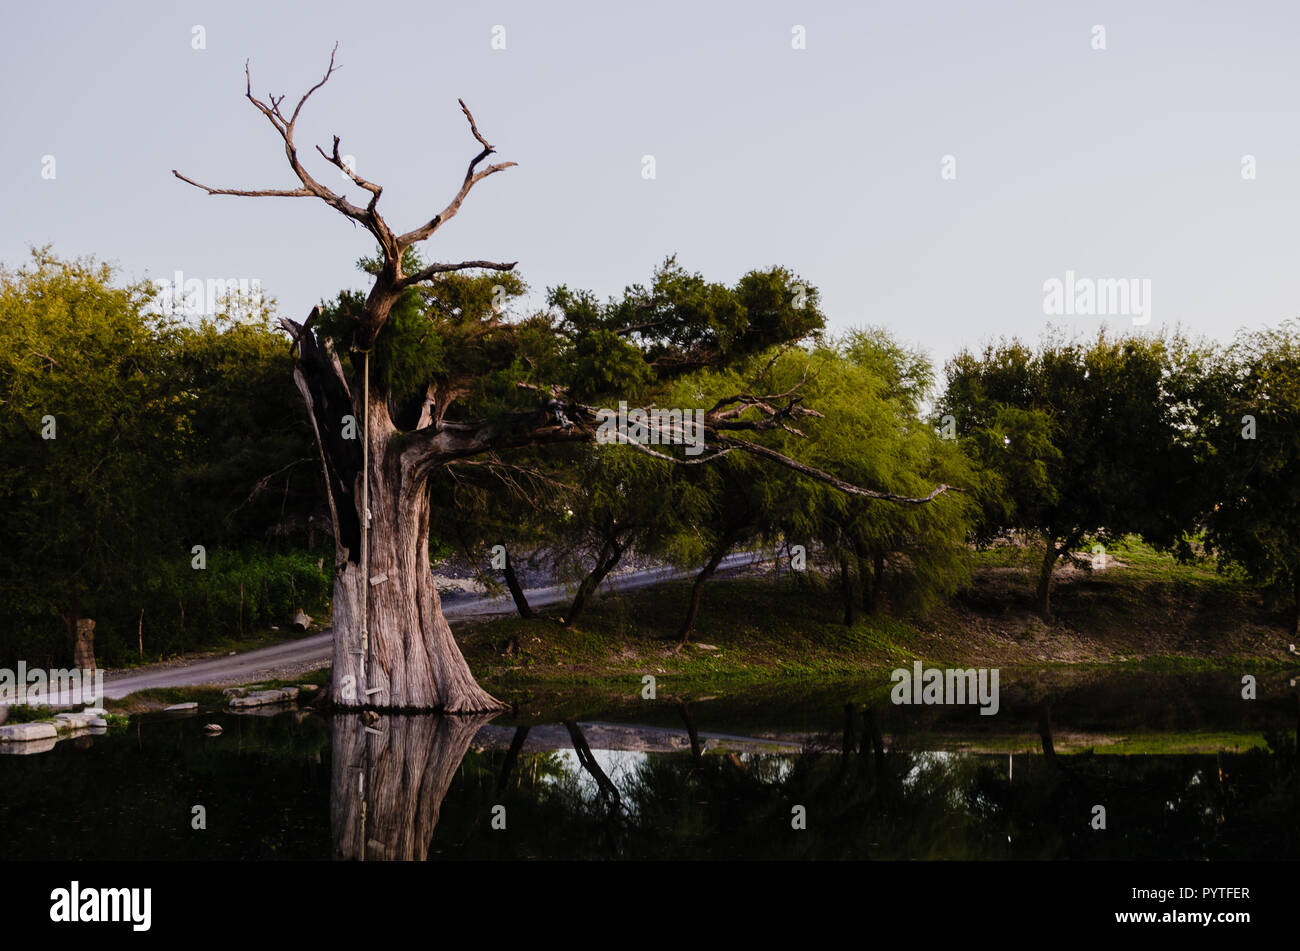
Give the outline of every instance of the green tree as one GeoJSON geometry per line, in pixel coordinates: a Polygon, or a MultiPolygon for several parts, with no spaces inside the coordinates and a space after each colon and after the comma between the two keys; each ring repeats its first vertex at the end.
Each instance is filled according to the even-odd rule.
{"type": "Polygon", "coordinates": [[[156,305],[153,289],[143,281],[119,286],[110,267],[90,261],[65,261],[42,248],[27,266],[0,276],[0,497],[14,544],[0,554],[0,593],[12,623],[3,645],[5,657],[53,660],[65,656],[60,627],[79,638],[78,665],[92,663],[95,649],[118,661],[144,653],[201,646],[249,623],[268,623],[300,605],[325,606],[314,594],[322,572],[309,567],[317,560],[282,550],[302,541],[319,494],[320,467],[310,448],[310,428],[301,412],[284,412],[292,391],[286,342],[263,315],[232,316],[237,307],[194,323],[173,318],[156,305]],[[209,563],[203,572],[192,568],[192,546],[202,545],[209,563]]]}
{"type": "MultiPolygon", "coordinates": [[[[955,484],[970,490],[979,485],[975,471],[951,442],[942,439],[921,416],[922,403],[933,384],[933,370],[924,355],[908,348],[877,327],[853,331],[819,355],[814,398],[822,415],[808,423],[807,457],[851,483],[873,485],[897,496],[922,495],[932,484],[955,484]]],[[[875,611],[888,582],[894,589],[898,606],[921,614],[940,598],[951,595],[968,575],[966,547],[975,508],[968,490],[925,506],[898,506],[885,499],[865,498],[832,491],[813,485],[818,501],[815,536],[822,549],[821,559],[838,570],[846,624],[854,623],[859,608],[875,611]]]]}
{"type": "Polygon", "coordinates": [[[1282,595],[1292,602],[1297,613],[1294,632],[1300,635],[1300,322],[1289,321],[1276,328],[1240,335],[1206,372],[1202,391],[1200,428],[1206,483],[1215,489],[1205,515],[1206,546],[1217,553],[1222,563],[1238,566],[1271,597],[1282,595]]]}
{"type": "Polygon", "coordinates": [[[37,636],[16,639],[11,648],[32,656],[50,656],[48,621],[58,618],[65,624],[74,663],[94,666],[92,619],[135,583],[135,566],[179,542],[170,504],[172,472],[182,460],[186,398],[170,368],[178,346],[178,329],[165,318],[146,313],[153,290],[144,282],[115,287],[113,269],[89,260],[62,261],[47,248],[33,251],[30,263],[16,270],[0,267],[0,502],[9,539],[0,549],[0,593],[8,615],[30,618],[37,636]]]}
{"type": "Polygon", "coordinates": [[[601,584],[630,552],[648,556],[665,555],[697,521],[702,501],[693,487],[683,482],[673,466],[622,444],[589,444],[565,452],[571,459],[569,474],[574,490],[567,495],[565,516],[554,523],[553,546],[554,561],[562,577],[577,581],[575,594],[561,622],[567,627],[576,624],[601,584]]]}
{"type": "Polygon", "coordinates": [[[438,526],[438,536],[430,539],[435,552],[454,553],[476,569],[476,579],[489,593],[499,594],[504,583],[521,617],[529,620],[537,615],[527,598],[516,567],[523,561],[550,561],[556,524],[571,516],[568,503],[576,488],[563,480],[572,478],[572,472],[556,465],[555,458],[543,459],[542,454],[519,451],[508,461],[495,454],[450,463],[431,478],[433,512],[431,523],[438,526]]]}
{"type": "Polygon", "coordinates": [[[1036,352],[1016,341],[987,346],[981,355],[965,350],[947,364],[947,388],[939,404],[940,417],[951,416],[967,453],[995,479],[996,489],[984,494],[982,535],[987,538],[1009,529],[1039,533],[1045,545],[1036,594],[1039,612],[1049,618],[1052,571],[1057,562],[1089,536],[1102,539],[1136,533],[1156,546],[1189,555],[1186,533],[1194,527],[1198,495],[1189,388],[1199,352],[1180,337],[1110,337],[1102,330],[1091,343],[1049,337],[1036,352]]]}
{"type": "Polygon", "coordinates": [[[325,511],[315,511],[320,504],[321,469],[314,453],[310,425],[297,404],[292,377],[293,361],[282,335],[264,310],[237,318],[229,311],[177,327],[177,356],[167,371],[177,379],[185,398],[184,453],[175,473],[176,489],[185,504],[179,507],[178,524],[186,538],[205,545],[237,547],[250,541],[313,547],[318,529],[329,527],[325,511]]]}

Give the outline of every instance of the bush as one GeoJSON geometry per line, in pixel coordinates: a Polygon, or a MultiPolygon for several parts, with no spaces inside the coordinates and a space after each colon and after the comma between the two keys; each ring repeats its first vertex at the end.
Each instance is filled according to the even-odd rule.
{"type": "MultiPolygon", "coordinates": [[[[328,615],[333,581],[332,559],[327,555],[305,551],[276,553],[254,548],[241,551],[208,551],[205,570],[191,568],[190,554],[141,566],[133,590],[114,594],[85,609],[86,615],[95,618],[95,658],[102,667],[120,666],[141,660],[141,633],[145,660],[216,647],[275,625],[287,630],[298,607],[313,615],[328,615]]],[[[4,640],[3,665],[13,668],[21,658],[31,665],[62,667],[70,664],[71,645],[61,620],[52,615],[16,618],[4,640]]]]}

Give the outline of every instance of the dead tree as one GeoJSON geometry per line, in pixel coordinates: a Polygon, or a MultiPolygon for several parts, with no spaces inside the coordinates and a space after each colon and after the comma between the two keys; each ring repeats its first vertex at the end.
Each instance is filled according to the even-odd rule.
{"type": "MultiPolygon", "coordinates": [[[[404,253],[437,233],[457,212],[475,184],[517,163],[484,163],[494,152],[463,100],[460,105],[478,149],[446,207],[408,232],[394,231],[377,209],[383,187],[358,175],[343,159],[337,135],[329,150],[316,146],[319,155],[370,196],[362,206],[323,185],[304,165],[294,138],[296,124],[307,101],[336,71],[333,52],[326,71],[286,115],[283,96],[255,97],[246,64],[246,98],[265,117],[280,140],[297,185],[289,188],[214,188],[173,171],[179,179],[214,196],[317,198],[371,234],[381,250],[372,286],[359,313],[353,313],[348,370],[327,335],[312,332],[323,312],[317,307],[303,324],[283,317],[280,322],[293,339],[296,382],[309,411],[321,457],[337,546],[333,604],[334,655],[330,697],[336,706],[463,713],[500,709],[503,704],[478,686],[453,637],[432,578],[427,543],[430,519],[429,476],[440,467],[491,452],[546,444],[597,440],[596,408],[575,403],[563,388],[519,384],[533,408],[496,415],[490,420],[458,420],[447,411],[465,391],[466,381],[458,377],[432,383],[414,428],[399,427],[386,393],[371,390],[368,355],[402,295],[452,272],[474,269],[509,271],[517,264],[480,259],[428,264],[409,274],[403,270],[404,253]],[[352,426],[361,438],[345,438],[352,426]]],[[[783,428],[799,417],[818,414],[800,404],[797,394],[759,395],[743,393],[721,400],[706,414],[703,430],[716,449],[711,456],[683,460],[640,445],[633,448],[673,462],[695,464],[739,448],[855,495],[926,503],[949,489],[942,485],[926,498],[906,498],[860,488],[735,434],[783,428]]]]}

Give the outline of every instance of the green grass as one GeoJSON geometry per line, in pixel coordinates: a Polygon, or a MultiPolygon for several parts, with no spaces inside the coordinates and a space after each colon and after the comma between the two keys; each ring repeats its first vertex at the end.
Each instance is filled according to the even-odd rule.
{"type": "MultiPolygon", "coordinates": [[[[105,710],[124,712],[141,712],[146,709],[181,703],[198,702],[201,708],[225,708],[229,701],[224,693],[225,687],[195,685],[178,687],[152,688],[136,691],[124,698],[105,701],[105,710]]],[[[329,668],[321,668],[290,679],[272,679],[242,686],[251,690],[266,690],[308,684],[323,687],[329,678],[329,668]]]]}
{"type": "Polygon", "coordinates": [[[137,712],[152,707],[197,701],[201,707],[219,705],[225,701],[221,687],[193,686],[152,688],[136,691],[121,699],[105,699],[104,708],[111,712],[137,712]]]}
{"type": "MultiPolygon", "coordinates": [[[[1128,566],[1121,573],[1131,581],[1158,581],[1219,587],[1231,590],[1246,590],[1247,583],[1234,572],[1220,572],[1217,560],[1212,557],[1201,557],[1189,563],[1181,563],[1171,554],[1158,551],[1135,537],[1130,536],[1120,541],[1107,543],[1106,553],[1128,566]]],[[[1084,552],[1091,551],[1091,542],[1082,547],[1084,552]]]]}
{"type": "Polygon", "coordinates": [[[1240,669],[1244,672],[1251,672],[1260,669],[1276,670],[1294,666],[1285,660],[1237,655],[1225,657],[1203,657],[1172,655],[1163,655],[1137,660],[1125,660],[1109,665],[1115,668],[1139,670],[1154,673],[1158,672],[1179,673],[1208,672],[1240,669]]]}
{"type": "MultiPolygon", "coordinates": [[[[976,598],[959,597],[926,620],[875,613],[845,627],[839,595],[788,575],[719,579],[708,584],[692,645],[676,651],[678,627],[687,607],[691,585],[685,581],[597,599],[573,627],[561,627],[554,614],[526,621],[514,615],[456,625],[456,634],[472,670],[486,689],[533,706],[583,700],[615,704],[639,700],[645,675],[655,676],[660,694],[679,697],[769,690],[805,693],[813,686],[879,681],[877,674],[920,660],[928,666],[981,666],[1186,672],[1287,667],[1295,662],[1271,648],[1273,619],[1263,616],[1237,580],[1217,573],[1211,561],[1187,565],[1132,538],[1108,548],[1122,565],[1057,583],[1053,597],[1059,620],[1044,628],[1024,593],[1032,590],[1038,561],[1035,551],[1007,546],[974,553],[976,598]],[[988,571],[999,567],[1024,569],[1021,574],[988,571]]],[[[220,688],[188,687],[140,692],[113,709],[126,710],[191,701],[224,707],[220,688]]],[[[267,681],[262,687],[327,682],[328,669],[283,681],[267,681]]]]}
{"type": "MultiPolygon", "coordinates": [[[[1082,744],[1060,735],[1053,737],[1056,754],[1069,757],[1084,754],[1107,755],[1168,755],[1237,752],[1268,748],[1267,740],[1260,732],[1205,732],[1165,733],[1141,733],[1122,736],[1102,742],[1082,744]]],[[[927,733],[908,736],[909,749],[932,748],[949,750],[962,746],[979,753],[1042,753],[1041,739],[1038,735],[1029,733],[1006,736],[977,736],[927,733]]]]}
{"type": "MultiPolygon", "coordinates": [[[[46,721],[53,722],[56,712],[52,707],[40,705],[32,706],[24,705],[10,705],[8,715],[5,721],[5,725],[12,724],[46,721]]],[[[107,722],[110,728],[117,728],[127,725],[128,717],[112,713],[107,713],[102,716],[107,722]]]]}
{"type": "MultiPolygon", "coordinates": [[[[838,594],[800,587],[789,579],[746,578],[710,583],[691,646],[675,652],[677,627],[687,607],[688,582],[598,600],[573,628],[563,628],[550,617],[526,621],[512,615],[457,629],[472,669],[488,689],[556,685],[639,689],[641,676],[668,677],[683,690],[728,690],[760,684],[827,682],[912,664],[965,665],[982,658],[978,648],[968,648],[961,635],[968,625],[986,626],[987,615],[971,607],[945,610],[935,624],[882,614],[865,616],[850,628],[843,625],[838,594]],[[516,656],[504,656],[501,648],[512,639],[519,647],[516,656]]],[[[1070,634],[1084,633],[1104,641],[1116,631],[1179,631],[1183,613],[1210,632],[1202,648],[1170,637],[1168,647],[1153,637],[1149,650],[1135,650],[1132,636],[1118,654],[1143,656],[1114,665],[1127,669],[1186,672],[1286,666],[1286,659],[1248,655],[1250,643],[1226,656],[1215,656],[1215,645],[1224,643],[1216,632],[1231,630],[1243,621],[1242,599],[1232,590],[1235,583],[1203,565],[1184,565],[1136,541],[1111,549],[1126,566],[1099,572],[1081,582],[1057,586],[1056,603],[1070,634]]],[[[1016,635],[1000,635],[996,645],[1003,666],[1098,666],[1066,657],[1042,660],[1035,654],[1015,661],[1016,635]]],[[[999,548],[976,556],[1006,566],[1014,557],[999,548]]],[[[1029,606],[1012,604],[1012,609],[1029,616],[1029,606]]]]}
{"type": "Polygon", "coordinates": [[[1258,733],[1208,732],[1207,733],[1171,734],[1156,733],[1127,736],[1113,744],[1100,745],[1095,748],[1096,754],[1137,755],[1162,755],[1226,751],[1241,752],[1256,748],[1267,749],[1267,742],[1264,736],[1258,733]]]}
{"type": "MultiPolygon", "coordinates": [[[[1211,556],[1201,556],[1190,562],[1181,562],[1170,553],[1159,551],[1133,535],[1103,542],[1094,538],[1086,538],[1074,551],[1080,557],[1073,564],[1086,568],[1084,559],[1091,559],[1093,544],[1103,544],[1107,554],[1124,566],[1093,571],[1094,577],[1122,585],[1144,582],[1164,582],[1201,585],[1237,591],[1249,589],[1246,582],[1236,571],[1220,572],[1217,560],[1211,556]]],[[[1043,557],[1042,543],[1026,546],[1002,545],[972,552],[973,565],[977,568],[1010,568],[1023,570],[1028,578],[1036,581],[1043,557]]],[[[1066,563],[1063,559],[1056,564],[1058,570],[1066,563]]]]}
{"type": "Polygon", "coordinates": [[[596,602],[573,628],[564,628],[550,619],[526,621],[516,617],[495,619],[462,630],[461,636],[468,659],[486,685],[543,683],[602,684],[619,681],[638,687],[642,675],[670,676],[675,684],[738,687],[774,679],[789,681],[821,681],[854,675],[866,668],[893,667],[916,658],[903,644],[917,633],[907,622],[885,616],[867,617],[849,629],[839,622],[839,604],[819,593],[796,590],[787,584],[745,579],[711,584],[691,646],[675,651],[677,628],[685,612],[690,586],[685,581],[596,602]],[[517,657],[501,657],[499,646],[513,637],[520,647],[517,657]]]}
{"type": "Polygon", "coordinates": [[[56,711],[52,707],[40,705],[14,704],[8,707],[8,713],[5,723],[10,724],[26,723],[52,719],[56,711]]]}

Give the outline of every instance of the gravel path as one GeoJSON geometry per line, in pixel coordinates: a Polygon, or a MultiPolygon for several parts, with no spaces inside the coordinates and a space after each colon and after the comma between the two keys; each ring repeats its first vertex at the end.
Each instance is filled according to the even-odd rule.
{"type": "MultiPolygon", "coordinates": [[[[307,672],[329,665],[333,651],[333,631],[324,632],[239,654],[185,658],[122,671],[107,671],[105,678],[105,698],[119,699],[142,689],[203,685],[220,686],[252,683],[272,679],[292,679],[307,672]]],[[[443,599],[443,611],[449,620],[496,616],[512,613],[515,609],[509,596],[492,598],[477,594],[449,592],[443,599]]],[[[634,590],[693,575],[693,571],[660,567],[635,570],[608,578],[601,588],[602,593],[634,590]]],[[[565,601],[571,596],[571,588],[562,584],[525,589],[531,606],[542,607],[565,601]]],[[[771,556],[755,552],[740,552],[724,558],[718,570],[735,569],[768,560],[771,556]]]]}

